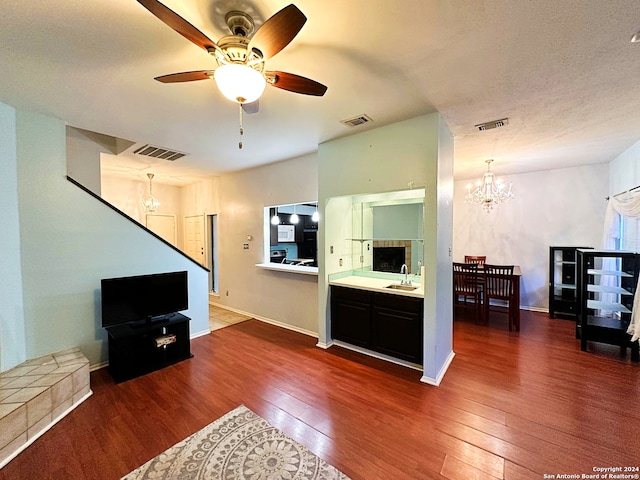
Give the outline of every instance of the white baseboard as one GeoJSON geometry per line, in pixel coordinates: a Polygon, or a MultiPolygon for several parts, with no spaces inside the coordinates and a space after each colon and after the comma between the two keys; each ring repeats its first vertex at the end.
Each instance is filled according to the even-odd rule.
{"type": "Polygon", "coordinates": [[[210,304],[220,308],[224,309],[243,315],[250,317],[263,322],[309,336],[316,338],[318,338],[318,333],[309,330],[276,320],[251,313],[213,302],[212,302],[210,298],[210,304]]]}
{"type": "Polygon", "coordinates": [[[211,333],[211,331],[208,327],[207,329],[197,332],[190,334],[190,339],[194,339],[199,337],[202,336],[207,335],[211,333]]]}
{"type": "Polygon", "coordinates": [[[435,378],[424,376],[419,380],[422,382],[431,385],[435,386],[439,386],[454,357],[455,353],[451,351],[448,356],[446,360],[435,378]]]}

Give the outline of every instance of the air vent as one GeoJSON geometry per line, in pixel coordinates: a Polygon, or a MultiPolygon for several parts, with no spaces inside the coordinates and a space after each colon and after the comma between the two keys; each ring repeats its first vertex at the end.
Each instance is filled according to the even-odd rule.
{"type": "Polygon", "coordinates": [[[341,123],[347,126],[352,127],[358,126],[369,122],[372,122],[372,119],[366,115],[364,114],[363,114],[356,117],[350,119],[342,120],[341,123]]]}
{"type": "Polygon", "coordinates": [[[498,120],[494,121],[476,125],[474,126],[480,131],[482,131],[496,128],[501,127],[508,125],[508,118],[498,120]]]}
{"type": "Polygon", "coordinates": [[[134,151],[134,154],[142,155],[151,157],[155,158],[164,159],[170,161],[174,161],[187,155],[187,154],[164,148],[152,146],[153,145],[144,145],[134,151]]]}

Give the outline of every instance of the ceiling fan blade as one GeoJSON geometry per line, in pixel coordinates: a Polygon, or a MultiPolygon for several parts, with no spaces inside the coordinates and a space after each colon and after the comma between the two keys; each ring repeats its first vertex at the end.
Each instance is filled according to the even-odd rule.
{"type": "Polygon", "coordinates": [[[136,0],[159,19],[174,30],[182,35],[196,45],[207,51],[216,48],[216,44],[199,30],[172,10],[156,0],[136,0]]]}
{"type": "Polygon", "coordinates": [[[323,96],[327,90],[327,86],[308,78],[285,72],[276,71],[272,72],[266,72],[266,77],[273,76],[275,80],[270,84],[275,87],[297,93],[316,96],[323,96]]]}
{"type": "Polygon", "coordinates": [[[253,114],[258,113],[259,109],[259,100],[249,103],[243,103],[242,106],[243,111],[247,114],[253,114]]]}
{"type": "Polygon", "coordinates": [[[302,28],[307,19],[305,15],[294,5],[290,4],[265,21],[252,37],[248,46],[248,50],[255,48],[261,51],[265,59],[272,57],[289,44],[302,28]]]}
{"type": "Polygon", "coordinates": [[[179,73],[169,74],[157,77],[154,79],[163,83],[173,83],[194,81],[210,79],[214,72],[213,70],[202,70],[200,71],[181,72],[179,73]]]}

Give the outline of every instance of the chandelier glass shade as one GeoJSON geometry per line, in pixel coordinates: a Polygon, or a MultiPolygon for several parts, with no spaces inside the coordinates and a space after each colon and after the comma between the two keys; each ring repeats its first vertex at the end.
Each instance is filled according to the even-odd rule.
{"type": "Polygon", "coordinates": [[[476,203],[482,205],[483,209],[489,214],[493,206],[503,202],[514,198],[511,182],[506,190],[502,181],[496,178],[494,173],[490,171],[490,166],[493,160],[486,160],[487,166],[487,172],[484,173],[480,181],[476,183],[476,188],[472,190],[472,185],[467,185],[467,192],[465,196],[465,201],[469,203],[476,203]]]}
{"type": "Polygon", "coordinates": [[[251,103],[259,99],[264,91],[267,82],[261,73],[254,69],[245,65],[232,63],[219,66],[215,71],[214,78],[218,87],[223,95],[229,99],[240,104],[251,103]]]}
{"type": "Polygon", "coordinates": [[[147,173],[147,177],[149,178],[149,189],[148,194],[142,197],[142,202],[144,209],[146,213],[153,213],[157,211],[159,207],[159,200],[153,195],[152,190],[152,179],[155,175],[152,173],[147,173]]]}

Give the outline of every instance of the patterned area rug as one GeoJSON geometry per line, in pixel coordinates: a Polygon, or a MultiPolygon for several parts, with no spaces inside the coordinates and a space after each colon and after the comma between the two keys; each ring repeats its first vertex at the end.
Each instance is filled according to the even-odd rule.
{"type": "Polygon", "coordinates": [[[312,453],[306,448],[290,438],[244,406],[240,406],[167,450],[124,477],[120,480],[164,479],[251,480],[348,480],[348,477],[312,453]]]}

